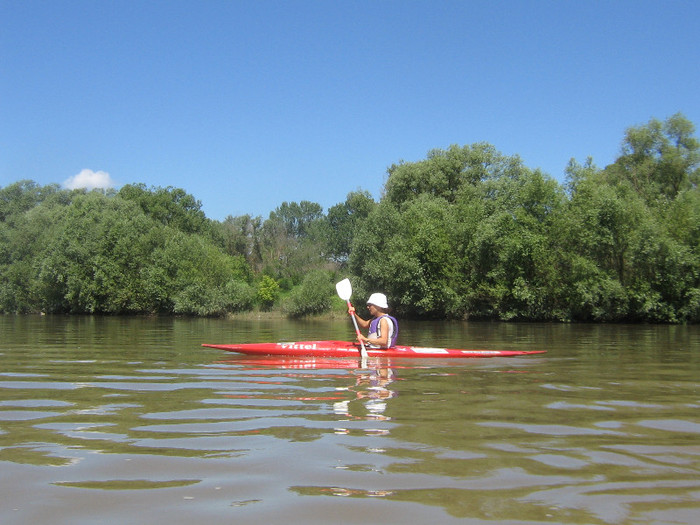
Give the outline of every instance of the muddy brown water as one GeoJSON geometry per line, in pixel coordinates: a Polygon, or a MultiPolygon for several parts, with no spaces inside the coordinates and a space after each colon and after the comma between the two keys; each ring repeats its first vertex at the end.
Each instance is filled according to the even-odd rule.
{"type": "Polygon", "coordinates": [[[350,321],[225,320],[35,316],[0,316],[0,524],[184,523],[502,523],[525,524],[696,523],[700,521],[700,327],[475,323],[402,323],[400,343],[461,348],[547,350],[547,354],[513,358],[442,360],[370,361],[364,369],[358,360],[277,360],[253,359],[199,346],[202,342],[219,343],[352,338],[350,321]]]}

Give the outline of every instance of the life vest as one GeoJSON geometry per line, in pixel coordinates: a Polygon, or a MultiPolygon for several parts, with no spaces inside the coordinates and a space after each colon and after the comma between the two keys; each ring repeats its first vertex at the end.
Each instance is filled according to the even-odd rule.
{"type": "Polygon", "coordinates": [[[385,317],[389,319],[390,322],[387,348],[395,347],[398,335],[398,322],[394,317],[387,314],[384,314],[371,320],[369,327],[369,332],[368,336],[375,338],[381,336],[381,325],[380,320],[385,317]]]}

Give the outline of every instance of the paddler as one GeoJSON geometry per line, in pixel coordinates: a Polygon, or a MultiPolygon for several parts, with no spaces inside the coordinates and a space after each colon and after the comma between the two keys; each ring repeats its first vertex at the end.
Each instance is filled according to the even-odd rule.
{"type": "Polygon", "coordinates": [[[371,348],[390,348],[395,346],[398,334],[398,323],[396,319],[388,314],[389,308],[386,295],[381,293],[372,293],[367,302],[367,307],[372,318],[367,321],[358,315],[352,305],[349,309],[350,315],[354,316],[359,327],[363,329],[369,329],[368,336],[358,334],[358,340],[371,348]]]}

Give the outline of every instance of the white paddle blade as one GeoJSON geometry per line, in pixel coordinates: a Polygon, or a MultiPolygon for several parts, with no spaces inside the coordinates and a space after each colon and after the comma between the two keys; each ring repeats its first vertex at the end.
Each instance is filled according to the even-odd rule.
{"type": "Polygon", "coordinates": [[[336,289],[339,297],[345,301],[349,301],[349,300],[352,295],[352,287],[350,282],[348,278],[346,278],[336,284],[336,289]]]}

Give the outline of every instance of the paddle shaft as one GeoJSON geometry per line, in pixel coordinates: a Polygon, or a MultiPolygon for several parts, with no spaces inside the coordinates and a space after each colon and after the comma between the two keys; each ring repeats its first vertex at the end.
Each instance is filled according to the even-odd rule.
{"type": "Polygon", "coordinates": [[[361,335],[357,322],[354,315],[349,311],[353,308],[351,302],[347,299],[347,307],[348,305],[349,314],[351,317],[355,328],[356,334],[360,343],[361,347],[361,354],[364,359],[368,357],[366,349],[362,340],[360,337],[361,335]]]}

